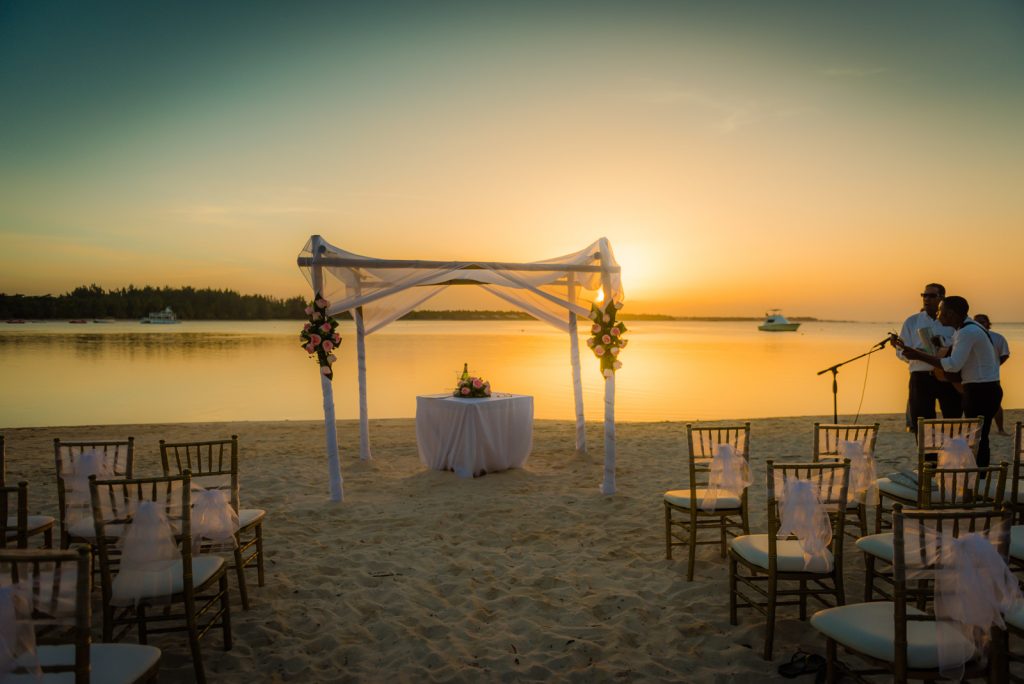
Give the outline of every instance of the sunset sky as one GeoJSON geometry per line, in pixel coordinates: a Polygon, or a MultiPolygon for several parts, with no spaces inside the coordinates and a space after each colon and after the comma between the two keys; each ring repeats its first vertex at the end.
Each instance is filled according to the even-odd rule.
{"type": "MultiPolygon", "coordinates": [[[[689,315],[759,315],[768,307],[825,318],[894,320],[916,309],[923,284],[937,279],[997,320],[1024,320],[1024,3],[950,0],[833,2],[410,2],[406,3],[276,2],[141,3],[16,0],[0,3],[0,292],[56,295],[81,284],[205,286],[281,296],[307,294],[294,258],[312,232],[349,251],[388,258],[537,260],[575,251],[606,235],[621,261],[629,311],[689,315]]],[[[434,306],[507,307],[498,300],[451,298],[434,306]]]]}

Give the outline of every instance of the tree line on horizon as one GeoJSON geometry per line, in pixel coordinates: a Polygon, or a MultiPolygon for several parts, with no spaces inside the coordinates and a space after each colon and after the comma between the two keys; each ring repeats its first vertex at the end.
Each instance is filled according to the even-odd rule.
{"type": "Polygon", "coordinates": [[[231,290],[161,287],[146,286],[141,288],[131,286],[107,291],[94,284],[89,286],[81,286],[59,296],[47,295],[36,296],[0,293],[0,319],[96,319],[100,318],[139,319],[168,307],[182,320],[213,320],[222,319],[237,320],[300,319],[305,317],[304,309],[307,304],[302,297],[282,299],[264,295],[244,295],[231,290]]]}
{"type": "MultiPolygon", "coordinates": [[[[127,320],[140,319],[170,306],[179,320],[298,320],[306,318],[305,308],[309,302],[300,297],[281,299],[265,295],[245,295],[229,290],[160,287],[147,286],[140,288],[132,286],[107,291],[94,283],[57,296],[45,295],[36,296],[0,293],[0,320],[21,319],[94,319],[109,318],[127,320]]],[[[489,319],[534,320],[530,314],[519,311],[422,310],[405,313],[402,320],[472,320],[489,319]]],[[[352,320],[348,311],[337,314],[336,318],[352,320]]]]}
{"type": "MultiPolygon", "coordinates": [[[[81,286],[61,295],[29,295],[0,293],[0,321],[12,319],[140,319],[169,306],[180,320],[299,320],[306,317],[304,310],[308,302],[301,296],[283,299],[265,295],[244,295],[232,290],[161,287],[145,286],[139,289],[132,285],[119,289],[105,290],[96,284],[81,286]]],[[[535,320],[531,314],[521,311],[477,310],[419,310],[406,313],[401,320],[535,320]]],[[[753,317],[687,317],[653,314],[622,312],[622,320],[672,321],[677,320],[732,321],[759,320],[753,317]]],[[[816,321],[814,317],[789,317],[795,321],[816,321]]],[[[348,311],[337,314],[337,319],[352,319],[348,311]]]]}

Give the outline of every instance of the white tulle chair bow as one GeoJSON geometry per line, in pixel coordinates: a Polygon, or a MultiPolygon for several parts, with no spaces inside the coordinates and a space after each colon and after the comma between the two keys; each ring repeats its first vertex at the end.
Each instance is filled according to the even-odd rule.
{"type": "Polygon", "coordinates": [[[240,528],[238,515],[231,504],[230,491],[221,489],[205,489],[198,487],[192,494],[192,531],[194,552],[198,552],[203,543],[207,542],[211,550],[233,549],[237,546],[236,536],[240,528]]]}
{"type": "MultiPolygon", "coordinates": [[[[968,443],[968,439],[972,438],[973,433],[967,437],[959,436],[945,441],[938,454],[937,463],[938,468],[946,469],[977,468],[977,463],[973,452],[968,443]]],[[[953,488],[952,497],[955,501],[961,498],[961,488],[973,489],[978,476],[974,473],[954,474],[951,484],[953,488]]]]}
{"type": "Polygon", "coordinates": [[[716,508],[719,499],[725,497],[741,498],[744,491],[752,482],[749,464],[743,456],[737,453],[732,444],[717,444],[714,449],[714,453],[710,466],[708,485],[706,495],[702,498],[701,509],[707,512],[713,512],[716,508]]]}
{"type": "Polygon", "coordinates": [[[176,576],[180,574],[176,568],[181,562],[181,554],[175,540],[175,534],[161,503],[146,500],[138,502],[132,519],[120,540],[121,556],[119,570],[112,583],[111,605],[135,605],[143,599],[150,600],[169,597],[173,594],[176,576]]]}
{"type": "Polygon", "coordinates": [[[877,477],[875,460],[866,442],[850,440],[841,440],[838,445],[839,458],[850,460],[850,479],[848,491],[848,500],[852,502],[862,498],[866,504],[873,505],[877,503],[878,499],[877,477]]]}
{"type": "Polygon", "coordinates": [[[38,680],[41,675],[36,650],[35,630],[31,622],[32,613],[31,606],[31,597],[26,590],[18,585],[0,586],[0,681],[4,680],[7,674],[12,672],[20,659],[22,665],[30,663],[29,667],[38,680]]]}
{"type": "Polygon", "coordinates": [[[939,468],[977,468],[977,463],[974,454],[969,445],[967,437],[959,436],[946,441],[939,452],[937,464],[939,468]]]}
{"type": "Polygon", "coordinates": [[[72,527],[86,520],[92,520],[92,508],[89,484],[89,477],[95,475],[99,480],[115,478],[113,465],[106,454],[93,450],[86,450],[77,456],[71,466],[71,472],[65,479],[66,501],[66,518],[68,525],[72,527]]]}
{"type": "Polygon", "coordinates": [[[1020,606],[1024,600],[1017,580],[995,546],[998,526],[994,526],[990,538],[980,533],[968,533],[956,538],[949,534],[941,534],[922,524],[905,533],[904,552],[908,579],[934,579],[934,610],[936,619],[955,626],[956,630],[938,629],[937,647],[940,673],[957,681],[963,677],[964,664],[973,656],[983,653],[987,644],[990,630],[994,627],[1005,629],[1004,614],[1020,606]],[[965,643],[973,644],[974,653],[965,653],[965,643]]]}
{"type": "Polygon", "coordinates": [[[821,504],[814,484],[806,480],[795,478],[787,478],[779,503],[781,521],[777,536],[779,538],[797,537],[804,557],[804,568],[809,567],[815,558],[829,562],[829,548],[833,535],[832,525],[825,507],[821,504]]]}

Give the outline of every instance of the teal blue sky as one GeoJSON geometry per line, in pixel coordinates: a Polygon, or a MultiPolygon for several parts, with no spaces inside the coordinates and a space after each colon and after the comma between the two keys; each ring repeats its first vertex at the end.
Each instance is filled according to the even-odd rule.
{"type": "Polygon", "coordinates": [[[0,6],[0,292],[59,293],[83,283],[211,286],[288,296],[305,291],[293,258],[311,232],[358,253],[392,257],[534,260],[571,252],[606,234],[622,260],[630,306],[673,313],[757,314],[774,305],[796,314],[869,318],[902,315],[924,282],[939,280],[1003,318],[1020,319],[1019,255],[1024,253],[1024,193],[1019,191],[1024,145],[1024,3],[934,1],[897,2],[742,2],[434,3],[238,2],[180,3],[15,1],[0,6]]]}

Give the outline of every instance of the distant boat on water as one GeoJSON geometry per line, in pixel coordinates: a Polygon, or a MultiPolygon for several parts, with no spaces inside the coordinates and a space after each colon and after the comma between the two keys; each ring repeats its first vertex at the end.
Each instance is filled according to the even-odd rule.
{"type": "Polygon", "coordinates": [[[147,324],[177,324],[181,322],[177,318],[172,309],[168,306],[163,311],[150,313],[148,316],[140,320],[140,323],[147,324]]]}
{"type": "Polygon", "coordinates": [[[106,324],[115,323],[117,319],[111,318],[96,318],[98,319],[93,319],[93,323],[100,324],[106,324]]]}
{"type": "Polygon", "coordinates": [[[772,309],[766,315],[766,320],[757,328],[761,331],[772,332],[795,331],[799,328],[800,323],[791,323],[781,314],[779,309],[772,309]]]}
{"type": "Polygon", "coordinates": [[[68,321],[71,324],[87,324],[88,321],[84,319],[73,319],[68,321]]]}
{"type": "Polygon", "coordinates": [[[11,324],[24,324],[27,322],[23,319],[8,319],[7,318],[6,323],[11,324]]]}

